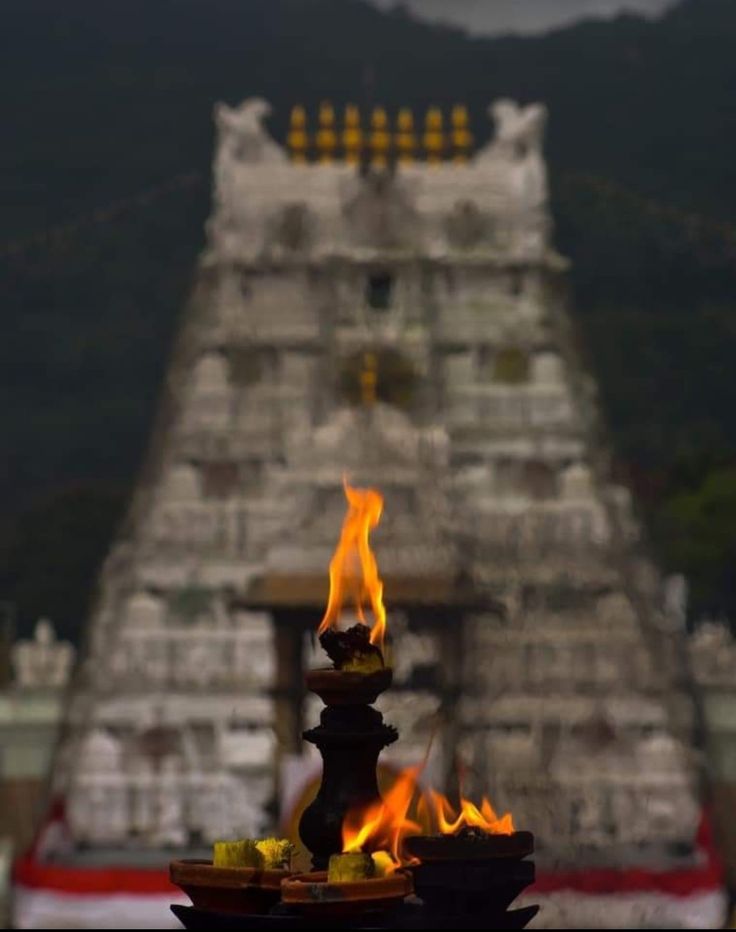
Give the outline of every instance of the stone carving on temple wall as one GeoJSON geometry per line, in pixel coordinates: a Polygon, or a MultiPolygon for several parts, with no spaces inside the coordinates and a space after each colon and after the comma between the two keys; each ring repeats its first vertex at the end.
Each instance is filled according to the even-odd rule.
{"type": "Polygon", "coordinates": [[[464,199],[458,201],[446,219],[445,226],[448,240],[453,247],[463,250],[475,247],[489,235],[489,218],[483,214],[471,200],[464,199]]]}
{"type": "Polygon", "coordinates": [[[633,629],[636,623],[636,618],[633,606],[629,598],[622,592],[612,592],[600,597],[596,603],[594,613],[595,620],[601,625],[606,626],[633,629]]]}
{"type": "Polygon", "coordinates": [[[219,760],[220,769],[213,773],[186,766],[179,755],[166,754],[155,760],[130,754],[124,767],[114,771],[89,757],[89,747],[69,796],[69,820],[76,839],[92,844],[118,844],[131,841],[135,832],[137,843],[155,847],[181,846],[190,842],[192,833],[198,833],[206,843],[234,834],[252,837],[262,834],[266,826],[265,808],[272,790],[272,776],[261,760],[255,770],[227,773],[219,760]]]}
{"type": "Polygon", "coordinates": [[[686,577],[681,574],[673,574],[666,578],[663,585],[663,610],[666,618],[678,631],[685,631],[687,622],[688,586],[686,577]]]}
{"type": "Polygon", "coordinates": [[[378,250],[418,247],[421,226],[415,205],[413,188],[400,174],[393,176],[381,173],[355,177],[345,184],[342,194],[343,200],[343,214],[348,227],[349,236],[356,246],[378,250]]]}
{"type": "Polygon", "coordinates": [[[245,728],[232,725],[220,731],[218,757],[228,769],[268,768],[272,766],[276,749],[276,734],[271,728],[245,728]]]}
{"type": "MultiPolygon", "coordinates": [[[[175,554],[189,557],[189,565],[193,565],[195,555],[216,552],[239,556],[244,545],[241,517],[240,482],[237,472],[233,477],[232,457],[214,461],[201,467],[185,462],[171,463],[164,470],[159,483],[159,492],[150,510],[143,518],[141,524],[141,535],[147,545],[152,548],[149,559],[158,558],[175,554]],[[225,479],[231,480],[227,497],[216,493],[212,480],[219,463],[220,471],[214,478],[220,480],[228,469],[225,479]]],[[[150,562],[142,573],[142,578],[152,579],[150,562]]],[[[179,567],[182,571],[186,565],[179,563],[179,567]]]]}
{"type": "Polygon", "coordinates": [[[257,837],[263,834],[267,824],[264,811],[272,792],[272,777],[269,771],[263,770],[248,774],[245,782],[243,773],[203,773],[192,779],[187,797],[187,816],[186,823],[189,830],[197,832],[207,844],[227,837],[257,837]]]}
{"type": "Polygon", "coordinates": [[[274,254],[282,253],[289,254],[306,251],[313,241],[315,232],[315,220],[307,204],[302,202],[296,202],[286,205],[274,216],[270,219],[266,236],[269,251],[274,254]]]}
{"type": "MultiPolygon", "coordinates": [[[[123,603],[116,648],[110,655],[107,670],[123,688],[146,687],[195,690],[199,692],[218,687],[268,688],[274,675],[275,655],[270,621],[263,614],[241,613],[231,617],[218,594],[203,586],[187,585],[179,588],[167,607],[164,598],[144,592],[137,593],[123,603]]],[[[243,573],[239,569],[238,578],[242,581],[243,573]]]]}
{"type": "Polygon", "coordinates": [[[94,845],[114,845],[124,840],[128,835],[131,818],[128,794],[122,781],[116,779],[102,780],[85,780],[82,776],[72,788],[68,800],[68,817],[75,839],[94,845]]]}
{"type": "Polygon", "coordinates": [[[166,608],[163,599],[146,592],[137,592],[129,598],[123,612],[123,624],[129,628],[144,630],[160,627],[164,621],[166,608]]]}
{"type": "Polygon", "coordinates": [[[616,530],[620,540],[633,542],[639,538],[640,530],[635,519],[630,490],[623,485],[609,484],[602,489],[602,495],[616,524],[616,530]]]}
{"type": "Polygon", "coordinates": [[[173,503],[188,503],[200,501],[201,497],[200,479],[198,470],[190,464],[181,463],[170,466],[163,477],[160,494],[162,502],[173,503]]]}
{"type": "Polygon", "coordinates": [[[228,779],[229,792],[226,797],[229,804],[229,832],[240,837],[261,837],[269,822],[267,807],[273,793],[273,776],[271,772],[264,771],[259,774],[250,774],[245,782],[241,775],[232,774],[228,779]]]}
{"type": "Polygon", "coordinates": [[[685,749],[680,741],[676,740],[672,735],[664,733],[657,733],[643,737],[637,744],[636,753],[641,767],[650,774],[677,772],[686,768],[685,749]]]}
{"type": "MultiPolygon", "coordinates": [[[[540,749],[536,734],[532,728],[524,729],[495,729],[487,732],[485,739],[485,752],[491,768],[502,762],[504,767],[509,770],[518,772],[533,771],[540,766],[540,749]]],[[[478,739],[477,735],[473,734],[466,739],[469,746],[478,739]]],[[[468,759],[471,759],[472,747],[467,748],[468,759]]]]}
{"type": "Polygon", "coordinates": [[[120,741],[107,730],[100,728],[96,728],[87,735],[79,752],[80,769],[85,773],[104,774],[116,774],[121,771],[122,763],[122,747],[120,741]]]}
{"type": "Polygon", "coordinates": [[[245,685],[266,689],[273,683],[276,672],[276,655],[271,622],[262,616],[247,616],[243,620],[243,632],[236,640],[234,651],[234,667],[241,682],[245,685]]]}
{"type": "MultiPolygon", "coordinates": [[[[201,831],[204,841],[211,843],[226,837],[231,837],[234,831],[234,822],[230,807],[231,803],[233,778],[225,775],[220,775],[216,778],[207,780],[196,795],[193,808],[192,819],[195,825],[201,826],[201,831]]],[[[255,837],[251,834],[245,837],[255,837]]]]}
{"type": "Polygon", "coordinates": [[[226,358],[222,353],[210,352],[201,356],[192,368],[191,378],[194,394],[217,394],[226,392],[229,386],[228,368],[226,358]]]}
{"type": "Polygon", "coordinates": [[[531,360],[531,381],[537,385],[544,386],[565,386],[564,371],[563,359],[556,353],[544,352],[535,354],[531,360]]]}
{"type": "Polygon", "coordinates": [[[488,759],[503,761],[503,776],[491,769],[498,797],[509,801],[516,817],[534,825],[540,848],[572,850],[575,845],[610,846],[636,844],[670,844],[695,833],[700,813],[691,782],[686,778],[681,746],[665,736],[646,739],[643,744],[619,725],[598,705],[572,728],[546,722],[532,740],[532,732],[519,736],[518,753],[514,751],[513,729],[511,735],[488,736],[488,759]]]}
{"type": "Polygon", "coordinates": [[[736,640],[727,622],[708,620],[701,623],[689,638],[689,649],[696,679],[701,687],[724,686],[733,689],[736,682],[736,640]]]}
{"type": "Polygon", "coordinates": [[[75,770],[75,778],[70,791],[68,812],[71,828],[76,838],[81,838],[93,844],[108,844],[121,840],[127,834],[130,818],[127,795],[120,779],[122,771],[122,744],[106,729],[96,728],[87,735],[79,750],[75,770]]]}
{"type": "Polygon", "coordinates": [[[271,472],[263,497],[263,505],[251,511],[250,535],[265,554],[265,566],[279,572],[323,572],[334,546],[334,527],[340,525],[344,512],[343,477],[347,474],[354,485],[368,483],[389,489],[385,516],[381,529],[381,552],[397,574],[426,572],[428,567],[445,568],[455,563],[446,541],[447,503],[443,489],[437,480],[442,462],[446,462],[448,446],[446,433],[441,429],[426,431],[416,427],[407,416],[390,406],[378,403],[368,407],[338,408],[318,429],[303,430],[298,441],[290,445],[285,469],[271,472]]]}
{"type": "Polygon", "coordinates": [[[439,467],[446,463],[449,452],[449,440],[446,432],[440,425],[424,430],[415,427],[407,415],[391,406],[378,403],[370,411],[360,408],[346,407],[339,409],[326,421],[315,430],[303,429],[302,444],[293,444],[293,455],[295,463],[314,465],[321,464],[333,464],[337,475],[347,468],[363,469],[381,465],[388,468],[425,463],[439,467]]]}
{"type": "Polygon", "coordinates": [[[189,399],[186,407],[183,426],[185,430],[198,429],[226,428],[232,423],[233,391],[230,384],[227,361],[223,354],[215,352],[209,352],[200,357],[193,368],[191,382],[189,386],[189,399]]]}
{"type": "Polygon", "coordinates": [[[32,640],[21,640],[14,645],[11,652],[11,660],[16,685],[22,689],[37,689],[41,688],[56,689],[64,687],[68,682],[75,656],[75,650],[69,642],[57,641],[54,627],[48,619],[43,618],[37,621],[32,640]]]}

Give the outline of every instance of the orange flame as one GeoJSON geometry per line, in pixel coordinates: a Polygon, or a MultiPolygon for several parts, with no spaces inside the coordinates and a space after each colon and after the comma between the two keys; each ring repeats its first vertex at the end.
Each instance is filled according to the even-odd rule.
{"type": "Polygon", "coordinates": [[[345,480],[344,487],[349,507],[344,521],[339,542],[329,566],[330,590],[326,611],[318,630],[318,635],[323,633],[330,627],[338,624],[345,596],[353,598],[360,621],[365,624],[363,609],[365,602],[369,599],[374,621],[370,635],[370,642],[382,651],[386,625],[386,613],[383,601],[383,584],[379,576],[376,558],[370,547],[369,533],[379,523],[383,507],[383,498],[377,490],[353,488],[345,480]]]}
{"type": "Polygon", "coordinates": [[[513,835],[515,829],[510,812],[499,818],[487,797],[483,797],[480,807],[461,796],[459,814],[445,795],[431,789],[424,793],[418,785],[418,780],[425,764],[407,768],[401,772],[383,800],[367,806],[349,811],[342,824],[343,853],[359,851],[373,852],[384,851],[391,855],[394,871],[408,860],[402,853],[402,843],[406,837],[419,834],[431,834],[438,831],[442,834],[455,834],[465,827],[476,828],[489,834],[513,835]],[[417,794],[416,818],[409,818],[409,810],[417,794]]]}
{"type": "Polygon", "coordinates": [[[421,833],[422,826],[408,817],[408,812],[417,789],[417,779],[421,770],[421,766],[404,769],[383,800],[363,808],[349,811],[343,823],[343,852],[363,851],[387,851],[393,859],[393,871],[402,863],[401,850],[402,841],[407,835],[421,833]]]}
{"type": "Polygon", "coordinates": [[[464,826],[478,828],[490,834],[513,834],[515,830],[511,814],[507,813],[499,819],[487,797],[483,797],[480,810],[475,804],[461,796],[460,801],[461,806],[459,814],[454,810],[446,796],[430,789],[429,796],[434,809],[434,816],[438,827],[441,834],[455,834],[464,826]]]}

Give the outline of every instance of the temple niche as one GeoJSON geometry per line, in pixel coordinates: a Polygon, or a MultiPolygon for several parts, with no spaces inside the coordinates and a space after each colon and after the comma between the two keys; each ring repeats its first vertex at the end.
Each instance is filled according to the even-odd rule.
{"type": "MultiPolygon", "coordinates": [[[[316,713],[301,689],[303,667],[317,661],[312,636],[324,608],[327,567],[344,514],[343,479],[380,488],[387,504],[374,544],[386,583],[396,687],[380,701],[402,732],[401,755],[419,760],[434,734],[438,782],[462,759],[476,791],[489,792],[537,835],[541,862],[624,864],[631,851],[655,864],[692,845],[697,802],[677,650],[660,644],[664,624],[656,575],[632,549],[637,531],[626,490],[614,485],[602,464],[593,388],[570,343],[558,284],[568,265],[552,248],[543,151],[545,107],[500,101],[490,107],[495,137],[476,154],[444,147],[420,157],[405,127],[398,161],[382,152],[341,153],[337,143],[313,160],[304,140],[306,115],[295,112],[288,152],[265,129],[269,106],[259,99],[218,108],[213,207],[191,310],[167,374],[163,414],[128,517],[101,575],[88,653],[74,692],[73,717],[54,782],[70,799],[73,835],[79,844],[193,848],[222,834],[251,835],[275,829],[283,800],[299,797],[295,774],[311,775],[300,734],[316,713]]],[[[42,631],[32,657],[19,649],[15,666],[28,681],[47,645],[42,631]]],[[[721,660],[695,645],[694,662],[721,677],[721,660]]]]}

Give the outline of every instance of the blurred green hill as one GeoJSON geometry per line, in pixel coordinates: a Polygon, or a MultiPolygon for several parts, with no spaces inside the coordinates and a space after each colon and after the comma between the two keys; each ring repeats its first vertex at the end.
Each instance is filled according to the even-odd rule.
{"type": "Polygon", "coordinates": [[[557,246],[572,259],[574,310],[601,388],[621,474],[633,484],[666,567],[691,573],[696,611],[736,613],[730,565],[736,550],[736,530],[725,517],[736,509],[736,380],[732,373],[736,331],[736,8],[732,0],[684,0],[657,22],[626,15],[608,22],[588,22],[535,38],[471,39],[458,30],[418,23],[400,9],[384,14],[361,0],[132,0],[118,3],[5,0],[0,38],[0,72],[6,95],[0,165],[0,305],[4,327],[0,348],[5,455],[0,462],[0,598],[17,601],[23,631],[40,611],[51,615],[71,637],[78,633],[96,567],[103,557],[143,453],[165,361],[201,246],[209,199],[213,102],[261,94],[274,104],[272,131],[282,137],[292,103],[313,107],[322,99],[414,106],[467,102],[480,144],[491,134],[485,106],[499,95],[547,102],[551,113],[548,140],[557,246]]]}

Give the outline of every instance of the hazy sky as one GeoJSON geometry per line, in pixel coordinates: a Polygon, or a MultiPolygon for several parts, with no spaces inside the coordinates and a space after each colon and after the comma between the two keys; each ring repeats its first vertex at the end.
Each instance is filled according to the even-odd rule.
{"type": "MultiPolygon", "coordinates": [[[[527,33],[541,31],[586,17],[613,15],[624,10],[639,12],[645,14],[656,14],[672,4],[673,0],[403,0],[404,4],[411,8],[414,13],[423,17],[442,20],[460,25],[477,34],[491,34],[510,31],[527,33]]],[[[378,6],[389,7],[394,6],[397,0],[373,0],[378,6]]]]}

